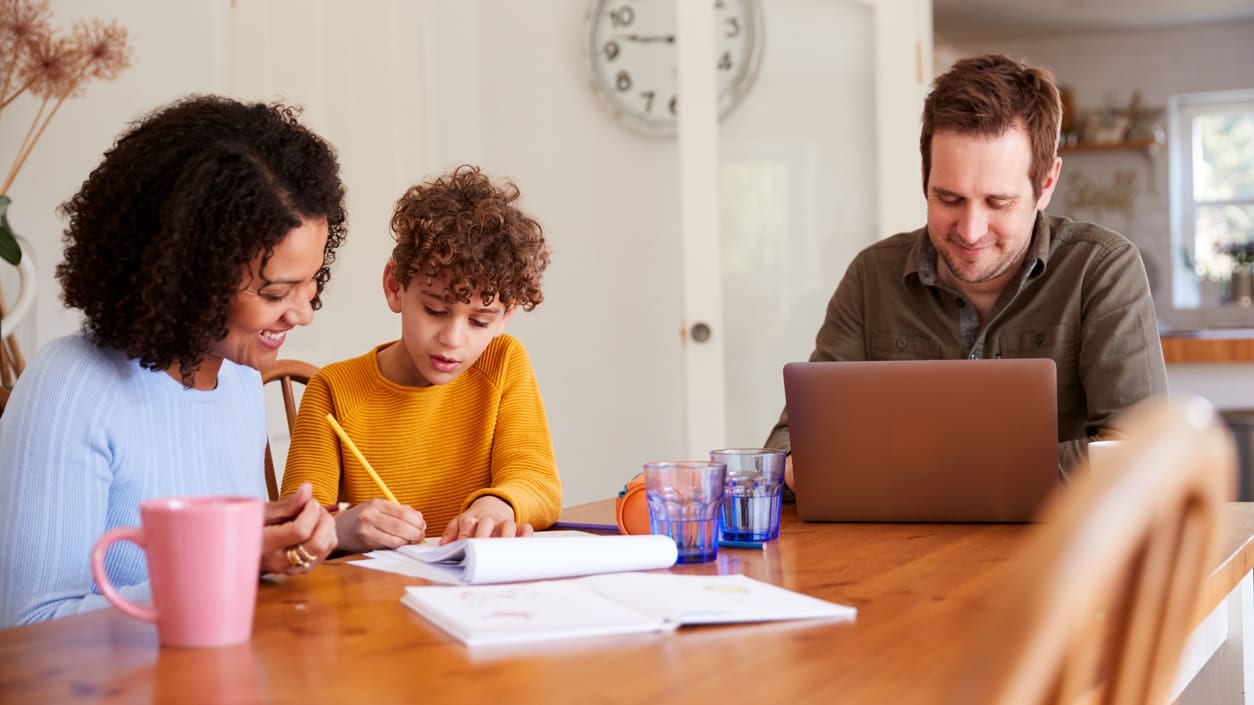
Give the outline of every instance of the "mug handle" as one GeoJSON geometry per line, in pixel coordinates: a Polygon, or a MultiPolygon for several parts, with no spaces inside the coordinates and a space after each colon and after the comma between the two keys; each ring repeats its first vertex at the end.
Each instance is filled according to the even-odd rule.
{"type": "Polygon", "coordinates": [[[158,613],[155,609],[135,604],[122,596],[109,581],[104,566],[105,555],[109,546],[117,541],[126,540],[133,542],[142,549],[146,549],[142,528],[124,527],[113,529],[107,532],[98,540],[93,548],[91,557],[93,577],[104,597],[118,609],[129,616],[148,622],[156,622],[158,613]]]}

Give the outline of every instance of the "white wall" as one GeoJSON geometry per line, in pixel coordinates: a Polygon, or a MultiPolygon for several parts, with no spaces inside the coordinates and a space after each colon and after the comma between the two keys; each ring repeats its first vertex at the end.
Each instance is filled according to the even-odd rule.
{"type": "MultiPolygon", "coordinates": [[[[229,45],[222,41],[230,13],[226,1],[210,2],[155,0],[130,0],[124,3],[101,3],[90,0],[56,0],[51,4],[54,28],[68,33],[74,21],[96,18],[104,20],[116,18],[128,31],[133,49],[130,68],[114,81],[88,83],[84,95],[65,102],[50,124],[9,193],[13,201],[8,216],[12,227],[32,243],[39,272],[39,293],[33,313],[19,326],[18,339],[28,360],[38,344],[78,328],[78,315],[62,307],[52,270],[61,258],[61,236],[65,224],[55,209],[74,193],[126,123],[159,105],[186,93],[222,91],[226,85],[229,45]]],[[[6,173],[40,102],[26,94],[4,109],[0,122],[0,161],[6,173]]],[[[0,265],[8,304],[15,299],[13,269],[0,265]]]]}
{"type": "MultiPolygon", "coordinates": [[[[569,501],[585,501],[612,493],[647,460],[688,455],[684,407],[684,360],[679,333],[684,322],[677,142],[640,137],[615,123],[594,95],[583,49],[588,4],[484,1],[430,4],[430,163],[439,170],[468,159],[519,181],[526,203],[545,223],[555,251],[542,308],[510,324],[530,348],[548,409],[569,501]]],[[[876,41],[870,37],[840,38],[841,23],[871,11],[857,3],[789,0],[766,5],[766,50],[759,79],[743,104],[720,125],[722,152],[768,154],[791,162],[788,244],[815,243],[786,253],[808,265],[775,271],[764,263],[759,275],[788,277],[795,288],[811,284],[798,273],[815,273],[813,285],[771,324],[756,329],[757,338],[796,335],[787,360],[807,357],[828,297],[852,255],[894,226],[877,223],[876,174],[907,174],[906,179],[888,179],[900,195],[891,215],[916,227],[922,223],[923,201],[918,183],[917,122],[921,98],[876,123],[871,65],[876,41]],[[905,164],[875,164],[877,131],[906,145],[905,164]]],[[[771,361],[737,373],[728,352],[730,385],[766,392],[752,395],[758,421],[730,430],[725,442],[742,445],[761,444],[783,402],[779,362],[771,361]]],[[[898,36],[915,37],[906,1],[866,3],[887,15],[876,26],[898,36]]],[[[905,69],[906,94],[917,89],[913,60],[905,69]]],[[[736,346],[730,320],[714,334],[736,346]]],[[[725,320],[740,302],[725,295],[725,320]]],[[[769,304],[768,296],[740,308],[769,304]]],[[[744,394],[728,403],[729,414],[744,394]]]]}
{"type": "Polygon", "coordinates": [[[515,179],[523,192],[523,206],[537,215],[555,253],[545,281],[546,301],[533,313],[516,316],[509,327],[528,346],[549,414],[568,504],[610,495],[637,472],[642,461],[681,454],[684,448],[682,356],[678,341],[681,302],[676,296],[681,268],[676,143],[643,138],[616,126],[594,95],[584,53],[585,3],[430,2],[431,45],[427,70],[431,144],[426,162],[434,173],[464,162],[476,163],[492,174],[515,179]]]}
{"type": "Polygon", "coordinates": [[[399,322],[385,305],[381,285],[382,268],[393,247],[388,226],[394,202],[408,186],[430,172],[424,146],[427,121],[425,73],[425,5],[407,0],[381,0],[365,4],[295,0],[236,0],[231,11],[231,95],[248,100],[280,100],[304,107],[302,120],[336,147],[347,191],[348,237],[339,250],[322,306],[311,326],[291,332],[281,355],[321,365],[363,353],[370,347],[399,336],[399,322]]]}
{"type": "MultiPolygon", "coordinates": [[[[230,47],[229,94],[248,100],[279,100],[304,107],[302,120],[336,147],[346,186],[349,236],[338,251],[332,275],[313,325],[290,332],[281,355],[321,365],[356,355],[399,334],[399,323],[384,303],[380,281],[383,266],[392,249],[388,225],[393,203],[406,187],[427,172],[424,159],[427,113],[425,96],[425,4],[401,0],[376,0],[367,5],[299,0],[236,0],[230,9],[230,30],[224,40],[230,47]]],[[[289,442],[279,390],[266,390],[273,456],[280,478],[289,442]]]]}
{"type": "MultiPolygon", "coordinates": [[[[399,334],[399,323],[382,301],[378,277],[391,246],[387,225],[393,203],[407,185],[468,161],[519,183],[523,205],[541,220],[554,251],[541,308],[515,317],[509,329],[527,344],[544,395],[569,504],[610,496],[649,459],[685,455],[683,360],[678,336],[682,317],[677,143],[640,137],[616,124],[594,95],[583,52],[588,2],[389,0],[350,4],[332,0],[159,0],[101,5],[83,0],[52,0],[58,20],[106,11],[131,29],[136,65],[116,83],[93,86],[56,121],[59,156],[52,157],[52,132],[36,154],[46,170],[22,175],[32,192],[15,191],[16,217],[40,201],[43,222],[19,227],[40,237],[39,257],[46,281],[32,337],[43,341],[74,329],[74,315],[61,312],[50,273],[60,255],[60,225],[50,208],[71,194],[129,118],[189,91],[217,91],[248,99],[282,99],[305,106],[305,121],[338,147],[349,196],[350,232],[315,324],[290,336],[282,355],[322,364],[352,356],[399,334]]],[[[863,245],[887,234],[874,221],[874,197],[859,202],[853,195],[872,176],[830,140],[809,145],[824,170],[803,194],[818,215],[798,222],[831,241],[822,250],[823,274],[814,305],[798,312],[797,359],[807,355],[826,300],[849,258],[863,245]]],[[[767,38],[785,60],[767,64],[761,88],[723,125],[731,140],[761,143],[752,121],[781,113],[771,96],[811,93],[786,118],[788,138],[802,146],[805,130],[874,143],[865,123],[817,124],[813,115],[836,114],[851,95],[824,78],[806,80],[804,56],[777,31],[767,38]],[[793,94],[772,92],[771,81],[792,87],[793,94]]],[[[894,215],[913,227],[923,221],[915,164],[894,215]]],[[[895,7],[921,0],[873,2],[891,17],[895,7]]],[[[792,22],[801,22],[807,3],[791,2],[792,22]]],[[[12,142],[10,116],[6,110],[3,140],[12,142]]],[[[916,108],[894,114],[914,124],[916,108]]],[[[917,127],[901,138],[913,150],[917,127]]],[[[770,426],[765,423],[751,442],[759,442],[770,426]]],[[[906,31],[886,21],[884,31],[906,31]]],[[[835,46],[825,57],[846,55],[835,46]]],[[[913,75],[913,59],[901,63],[913,75]]]]}
{"type": "MultiPolygon", "coordinates": [[[[959,44],[936,38],[938,62],[995,50],[1051,69],[1059,83],[1072,89],[1078,114],[1108,105],[1127,106],[1134,90],[1140,90],[1145,107],[1163,107],[1173,94],[1254,88],[1254,20],[1167,29],[1084,33],[959,44]]],[[[1063,154],[1062,177],[1049,212],[1101,223],[1126,235],[1141,248],[1154,286],[1155,301],[1162,318],[1169,318],[1170,225],[1167,154],[1164,148],[1150,155],[1143,152],[1104,152],[1063,154]],[[1131,210],[1068,209],[1067,196],[1079,173],[1091,184],[1109,186],[1117,171],[1132,172],[1137,182],[1131,210]]],[[[1254,407],[1254,364],[1169,365],[1169,388],[1172,393],[1197,393],[1228,409],[1254,407]]],[[[1254,310],[1248,324],[1254,328],[1254,310]]]]}
{"type": "MultiPolygon", "coordinates": [[[[71,194],[129,118],[189,91],[218,91],[249,99],[279,98],[306,106],[305,121],[338,147],[349,195],[350,232],[315,324],[291,336],[283,354],[321,364],[355,355],[398,334],[400,325],[383,302],[378,278],[392,243],[387,226],[393,202],[407,185],[463,162],[478,163],[491,175],[516,179],[523,192],[522,205],[541,220],[556,255],[546,277],[546,301],[536,312],[515,317],[510,327],[530,350],[550,416],[569,503],[608,496],[635,473],[643,460],[680,454],[683,447],[681,363],[675,301],[664,284],[678,278],[677,158],[673,141],[653,141],[627,133],[611,121],[592,93],[583,62],[584,3],[490,3],[429,2],[309,3],[298,0],[217,2],[155,1],[107,8],[131,31],[136,64],[115,84],[93,86],[77,113],[65,108],[42,145],[20,183],[37,188],[39,199],[15,189],[13,218],[38,207],[41,221],[16,225],[39,242],[37,256],[46,280],[31,336],[41,342],[74,329],[75,318],[61,310],[50,271],[60,257],[60,226],[50,209],[71,194]],[[632,360],[626,369],[607,361],[632,360]]],[[[53,0],[58,21],[93,12],[92,3],[53,0]]],[[[6,110],[4,140],[11,143],[11,122],[6,110]]]]}

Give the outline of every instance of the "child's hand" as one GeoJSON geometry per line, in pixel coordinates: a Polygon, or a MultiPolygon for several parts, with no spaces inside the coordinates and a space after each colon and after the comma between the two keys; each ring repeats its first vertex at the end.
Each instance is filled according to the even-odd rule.
{"type": "Polygon", "coordinates": [[[378,548],[395,548],[406,544],[422,542],[425,537],[426,523],[422,514],[411,507],[375,498],[336,513],[335,520],[340,549],[352,552],[361,552],[378,548]]]}
{"type": "Polygon", "coordinates": [[[529,536],[533,534],[532,526],[526,523],[519,525],[515,524],[513,508],[505,501],[493,496],[483,496],[473,502],[467,510],[450,521],[440,539],[440,546],[462,538],[475,538],[529,536]]]}

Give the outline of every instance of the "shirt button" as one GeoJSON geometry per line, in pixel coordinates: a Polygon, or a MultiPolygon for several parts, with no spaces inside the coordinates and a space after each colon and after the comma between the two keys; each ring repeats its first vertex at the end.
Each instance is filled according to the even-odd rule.
{"type": "Polygon", "coordinates": [[[1044,335],[1039,333],[1035,335],[1034,340],[1035,344],[1039,347],[1043,344],[1044,340],[1044,335]]]}
{"type": "Polygon", "coordinates": [[[907,349],[908,345],[908,340],[904,337],[899,337],[896,342],[896,345],[899,350],[903,350],[907,349]]]}

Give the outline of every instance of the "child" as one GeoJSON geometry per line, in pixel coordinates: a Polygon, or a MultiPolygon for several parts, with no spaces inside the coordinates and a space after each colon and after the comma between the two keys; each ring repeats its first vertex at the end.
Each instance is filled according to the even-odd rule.
{"type": "Polygon", "coordinates": [[[410,188],[397,203],[391,224],[397,243],[383,273],[383,289],[390,309],[401,315],[401,337],[356,358],[325,366],[307,385],[294,429],[282,485],[285,496],[307,481],[313,484],[316,499],[328,506],[345,500],[353,505],[335,515],[340,549],[354,552],[421,541],[427,532],[440,532],[442,544],[462,537],[525,535],[553,524],[561,507],[561,488],[544,409],[526,351],[518,340],[502,332],[518,306],[529,311],[542,302],[541,279],[550,257],[540,225],[516,207],[519,191],[511,182],[497,187],[478,168],[464,165],[436,180],[410,188]],[[329,425],[326,414],[331,412],[401,504],[379,499],[381,491],[329,425]]]}

